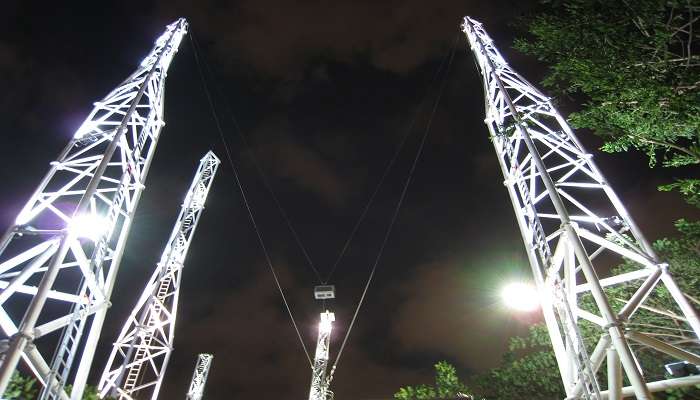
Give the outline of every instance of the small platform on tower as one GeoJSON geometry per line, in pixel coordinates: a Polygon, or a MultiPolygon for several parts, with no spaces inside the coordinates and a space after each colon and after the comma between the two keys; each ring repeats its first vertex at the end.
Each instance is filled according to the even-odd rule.
{"type": "Polygon", "coordinates": [[[334,299],[335,297],[335,285],[319,285],[314,287],[314,295],[315,299],[319,300],[334,299]]]}

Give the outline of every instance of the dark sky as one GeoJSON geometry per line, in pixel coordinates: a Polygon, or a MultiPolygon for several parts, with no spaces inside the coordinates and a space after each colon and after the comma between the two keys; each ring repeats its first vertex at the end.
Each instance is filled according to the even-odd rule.
{"type": "MultiPolygon", "coordinates": [[[[544,75],[544,66],[509,49],[518,33],[512,24],[515,17],[535,10],[533,1],[349,1],[203,0],[199,1],[67,2],[55,8],[22,2],[5,2],[0,27],[0,182],[0,225],[8,226],[56,156],[96,102],[137,67],[167,23],[185,16],[213,73],[207,77],[224,130],[263,235],[309,349],[313,351],[320,304],[313,300],[312,290],[317,281],[251,161],[254,154],[319,271],[327,274],[413,117],[416,126],[331,282],[337,286],[335,338],[331,352],[334,358],[383,237],[426,124],[438,88],[430,80],[457,37],[457,50],[427,143],[377,273],[332,385],[337,399],[387,399],[403,384],[430,383],[433,363],[444,358],[454,363],[463,378],[494,365],[505,349],[508,336],[524,332],[533,318],[516,317],[502,308],[497,296],[503,282],[525,276],[529,271],[501,175],[483,124],[483,100],[479,77],[458,27],[464,14],[481,20],[513,66],[535,83],[544,75]],[[250,143],[249,153],[233,125],[230,109],[250,143]]],[[[206,399],[305,398],[311,373],[269,273],[228,163],[223,163],[215,182],[186,264],[174,353],[160,399],[182,398],[187,387],[197,352],[215,353],[206,399]]],[[[160,255],[198,160],[210,148],[223,158],[224,152],[208,107],[189,40],[184,40],[166,82],[166,123],[135,221],[93,371],[93,384],[104,366],[109,346],[160,255]]],[[[648,167],[640,154],[608,155],[597,151],[601,141],[587,132],[580,133],[603,170],[651,239],[673,232],[672,221],[692,213],[675,194],[656,192],[655,187],[674,173],[648,167]]],[[[565,113],[574,108],[564,101],[565,113]]]]}

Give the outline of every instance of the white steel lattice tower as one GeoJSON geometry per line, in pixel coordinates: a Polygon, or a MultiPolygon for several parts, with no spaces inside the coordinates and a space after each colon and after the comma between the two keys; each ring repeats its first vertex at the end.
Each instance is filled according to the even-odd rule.
{"type": "Polygon", "coordinates": [[[661,371],[645,371],[640,354],[653,350],[656,357],[700,363],[697,353],[700,322],[696,313],[669,273],[667,264],[661,262],[653,249],[566,122],[547,97],[509,67],[479,22],[466,17],[463,26],[482,75],[485,93],[486,122],[505,180],[541,299],[543,313],[568,398],[600,399],[605,396],[614,399],[635,394],[640,399],[651,398],[650,392],[700,383],[700,375],[646,383],[646,379],[661,371]],[[611,266],[622,262],[624,258],[636,266],[627,273],[598,277],[611,266]],[[606,356],[609,372],[608,390],[601,391],[596,375],[606,356]],[[668,319],[672,323],[649,327],[634,322],[642,314],[661,320],[668,319]],[[581,333],[581,326],[593,327],[595,348],[589,353],[581,333]],[[653,305],[663,296],[676,306],[671,310],[661,310],[653,305]],[[607,287],[621,287],[625,295],[612,298],[604,292],[607,287]],[[621,388],[621,366],[632,385],[621,388]]]}
{"type": "Polygon", "coordinates": [[[220,162],[211,150],[201,160],[191,185],[184,199],[181,210],[160,260],[139,299],[118,336],[100,381],[99,392],[102,397],[107,395],[122,400],[157,398],[173,347],[175,327],[182,269],[209,191],[220,162]]]}
{"type": "Polygon", "coordinates": [[[214,356],[210,354],[203,353],[198,355],[197,363],[195,367],[191,383],[186,396],[186,400],[201,400],[203,396],[204,391],[209,372],[213,358],[214,356]]]}
{"type": "Polygon", "coordinates": [[[4,391],[21,356],[45,386],[41,399],[67,398],[64,389],[74,360],[84,342],[81,362],[75,377],[72,398],[80,400],[103,323],[126,240],[163,124],[163,89],[167,70],[187,28],[186,20],[180,19],[169,26],[136,71],[103,99],[95,103],[94,108],[72,139],[51,165],[50,170],[0,241],[0,328],[10,339],[10,346],[0,367],[0,394],[4,391]],[[46,356],[40,349],[54,353],[51,365],[46,356]],[[45,337],[40,347],[34,347],[34,341],[45,337]],[[86,325],[90,326],[86,340],[82,340],[86,325]],[[56,345],[57,335],[62,329],[63,333],[56,345]]]}
{"type": "Polygon", "coordinates": [[[327,376],[327,369],[329,357],[329,351],[332,328],[332,324],[335,319],[334,313],[327,311],[320,314],[320,320],[317,345],[315,355],[310,389],[309,400],[327,400],[330,394],[329,389],[329,380],[327,376]]]}

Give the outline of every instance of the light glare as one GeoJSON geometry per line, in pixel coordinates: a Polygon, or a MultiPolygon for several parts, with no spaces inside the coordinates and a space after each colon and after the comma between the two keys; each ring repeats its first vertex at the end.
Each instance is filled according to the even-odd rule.
{"type": "Polygon", "coordinates": [[[87,119],[78,129],[75,133],[74,136],[75,139],[80,139],[84,137],[88,133],[97,129],[97,122],[87,119]]]}
{"type": "Polygon", "coordinates": [[[95,241],[103,234],[107,231],[107,222],[106,218],[95,214],[82,214],[74,217],[69,225],[69,229],[73,235],[79,238],[86,238],[95,241]]]}
{"type": "Polygon", "coordinates": [[[27,209],[23,209],[16,218],[15,222],[17,226],[18,225],[24,225],[28,223],[32,218],[30,211],[27,209]]]}
{"type": "Polygon", "coordinates": [[[332,328],[332,323],[335,319],[334,313],[333,313],[326,311],[327,312],[321,314],[321,320],[319,324],[319,332],[326,333],[330,332],[332,328]]]}
{"type": "Polygon", "coordinates": [[[537,310],[540,306],[539,297],[537,290],[533,285],[520,282],[515,282],[509,284],[504,287],[501,294],[504,304],[510,308],[519,311],[529,312],[537,310]]]}

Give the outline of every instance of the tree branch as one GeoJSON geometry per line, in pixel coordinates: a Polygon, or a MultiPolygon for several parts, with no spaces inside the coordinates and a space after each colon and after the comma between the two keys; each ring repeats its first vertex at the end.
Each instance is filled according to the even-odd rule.
{"type": "MultiPolygon", "coordinates": [[[[691,23],[689,29],[689,38],[687,46],[688,58],[687,66],[688,65],[689,67],[690,63],[690,59],[692,56],[692,51],[691,46],[693,38],[693,23],[691,23]]],[[[690,19],[692,20],[693,18],[693,11],[691,7],[690,8],[689,6],[690,19]]],[[[688,0],[688,5],[690,6],[690,0],[688,0]]]]}
{"type": "Polygon", "coordinates": [[[684,293],[684,296],[688,298],[690,300],[694,302],[699,305],[700,305],[700,300],[699,300],[694,297],[684,293]]]}
{"type": "Polygon", "coordinates": [[[691,150],[681,146],[675,144],[670,142],[656,140],[647,138],[640,135],[630,133],[629,135],[636,138],[641,141],[645,143],[670,148],[695,158],[697,163],[700,163],[700,153],[691,150]]]}
{"type": "Polygon", "coordinates": [[[658,64],[663,64],[679,62],[686,62],[690,63],[691,60],[700,59],[700,56],[692,56],[690,57],[682,57],[671,59],[655,61],[643,62],[632,64],[631,66],[635,67],[642,66],[658,64]]]}

